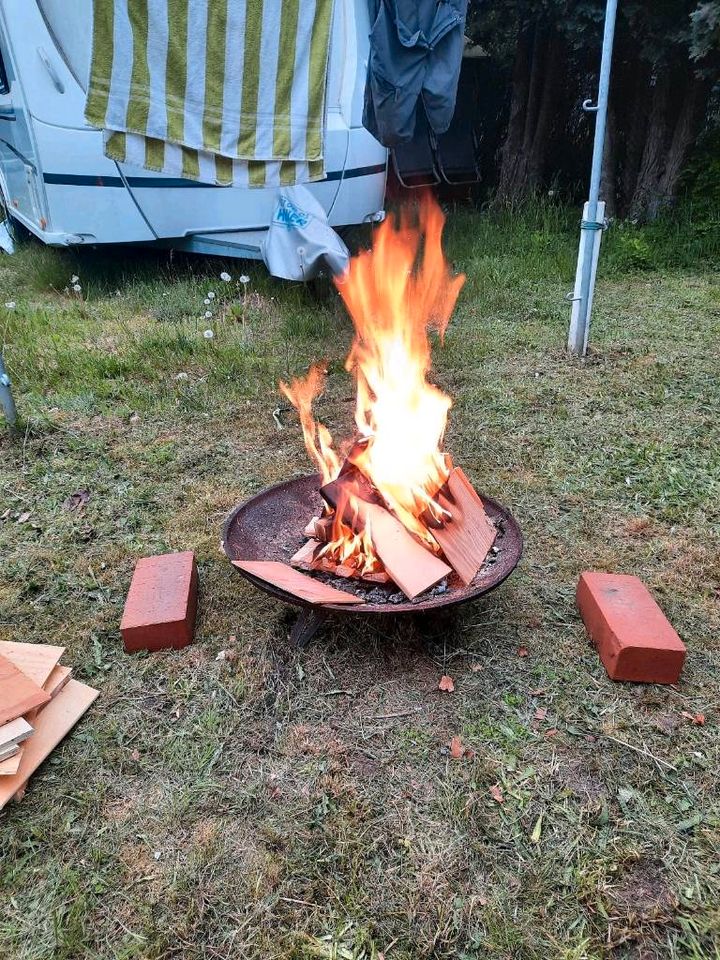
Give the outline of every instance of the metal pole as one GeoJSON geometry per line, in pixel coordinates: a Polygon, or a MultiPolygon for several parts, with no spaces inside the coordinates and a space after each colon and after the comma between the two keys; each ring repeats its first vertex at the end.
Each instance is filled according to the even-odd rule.
{"type": "Polygon", "coordinates": [[[604,225],[598,218],[598,207],[604,150],[614,38],[618,0],[607,0],[597,105],[593,106],[590,101],[585,101],[582,108],[596,114],[596,119],[589,198],[585,216],[582,221],[578,265],[579,288],[576,292],[567,348],[576,355],[585,355],[587,347],[594,282],[594,267],[599,249],[596,239],[597,232],[603,229],[604,225]]]}
{"type": "Polygon", "coordinates": [[[5,368],[2,353],[0,350],[0,405],[2,406],[8,425],[11,427],[15,425],[17,418],[17,412],[11,390],[11,383],[5,368]]]}

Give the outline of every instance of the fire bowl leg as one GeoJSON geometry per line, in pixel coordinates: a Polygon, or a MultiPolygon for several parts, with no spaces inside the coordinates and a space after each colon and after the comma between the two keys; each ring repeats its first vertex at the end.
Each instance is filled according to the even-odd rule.
{"type": "Polygon", "coordinates": [[[293,627],[290,634],[290,640],[298,648],[305,648],[329,617],[327,613],[317,608],[304,608],[293,627]]]}

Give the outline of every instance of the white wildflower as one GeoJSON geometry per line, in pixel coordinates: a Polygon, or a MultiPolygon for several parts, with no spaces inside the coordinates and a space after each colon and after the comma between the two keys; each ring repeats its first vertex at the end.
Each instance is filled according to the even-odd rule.
{"type": "Polygon", "coordinates": [[[220,274],[220,278],[223,282],[227,282],[226,283],[231,281],[231,276],[228,272],[223,272],[220,274]]]}
{"type": "Polygon", "coordinates": [[[209,319],[212,318],[213,315],[211,311],[209,310],[205,312],[204,317],[205,319],[209,319]]]}
{"type": "Polygon", "coordinates": [[[212,291],[209,291],[211,292],[208,292],[208,298],[211,300],[215,299],[216,294],[212,291]]]}
{"type": "Polygon", "coordinates": [[[205,298],[204,301],[204,305],[209,306],[211,302],[212,301],[208,298],[205,298]]]}
{"type": "Polygon", "coordinates": [[[73,275],[71,278],[71,284],[77,284],[79,280],[79,278],[77,275],[73,275]]]}
{"type": "Polygon", "coordinates": [[[210,329],[206,329],[203,334],[204,338],[208,340],[212,340],[214,336],[214,332],[210,329]]]}
{"type": "Polygon", "coordinates": [[[76,283],[73,286],[73,288],[74,292],[79,293],[81,292],[82,288],[80,284],[76,283]]]}
{"type": "Polygon", "coordinates": [[[11,310],[15,309],[16,305],[16,301],[9,301],[5,303],[5,307],[10,310],[11,310]]]}
{"type": "Polygon", "coordinates": [[[186,380],[190,379],[189,378],[187,373],[181,371],[176,375],[174,379],[177,381],[186,380]]]}
{"type": "Polygon", "coordinates": [[[243,284],[243,285],[247,285],[250,281],[250,280],[249,276],[245,275],[241,275],[239,278],[239,282],[243,284]]]}

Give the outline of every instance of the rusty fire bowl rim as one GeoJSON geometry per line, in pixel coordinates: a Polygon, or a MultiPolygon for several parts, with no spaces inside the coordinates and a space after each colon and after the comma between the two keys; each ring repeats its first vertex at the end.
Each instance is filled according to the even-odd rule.
{"type": "MultiPolygon", "coordinates": [[[[222,548],[229,561],[240,560],[280,560],[288,563],[291,557],[306,539],[302,532],[310,517],[319,513],[322,503],[319,491],[321,480],[318,474],[296,477],[265,488],[233,509],[224,523],[222,533],[222,548]],[[276,531],[287,540],[285,547],[269,546],[276,531]],[[260,545],[252,541],[253,526],[261,530],[260,545]],[[284,516],[294,504],[290,517],[284,516]]],[[[457,605],[479,598],[501,585],[514,571],[521,559],[524,545],[521,529],[510,511],[492,498],[481,493],[486,512],[499,529],[495,544],[498,549],[493,565],[484,567],[469,586],[459,585],[451,586],[445,594],[422,596],[414,601],[352,604],[313,604],[236,567],[232,568],[258,589],[293,606],[357,615],[419,613],[457,605]]],[[[398,592],[393,585],[391,592],[398,592]]]]}

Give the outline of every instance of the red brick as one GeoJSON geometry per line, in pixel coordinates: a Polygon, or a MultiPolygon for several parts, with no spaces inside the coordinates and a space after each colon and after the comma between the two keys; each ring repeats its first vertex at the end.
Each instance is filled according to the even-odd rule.
{"type": "Polygon", "coordinates": [[[198,574],[193,551],[174,553],[140,559],[136,566],[126,601],[120,628],[126,652],[144,650],[154,651],[170,648],[182,648],[193,641],[197,608],[198,574]]]}
{"type": "Polygon", "coordinates": [[[586,572],[581,575],[577,590],[577,602],[587,629],[596,645],[601,659],[611,679],[616,680],[655,683],[675,683],[679,678],[686,656],[685,646],[642,581],[638,577],[597,572],[586,572]]]}

